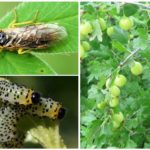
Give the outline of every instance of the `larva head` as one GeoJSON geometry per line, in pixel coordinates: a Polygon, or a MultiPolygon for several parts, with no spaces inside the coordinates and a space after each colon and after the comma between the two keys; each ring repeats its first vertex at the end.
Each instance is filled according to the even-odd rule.
{"type": "Polygon", "coordinates": [[[36,92],[33,92],[31,96],[32,103],[35,104],[39,103],[40,101],[40,94],[36,92]]]}
{"type": "Polygon", "coordinates": [[[40,94],[36,92],[34,92],[34,91],[30,89],[28,89],[24,90],[28,92],[25,92],[25,95],[20,95],[20,99],[19,103],[25,105],[25,106],[31,104],[36,104],[40,102],[40,94]]]}
{"type": "Polygon", "coordinates": [[[40,102],[39,103],[35,105],[36,104],[31,105],[29,109],[28,110],[30,113],[41,117],[44,116],[49,117],[49,118],[54,120],[57,119],[61,119],[63,118],[65,114],[65,110],[60,103],[53,100],[49,98],[41,98],[40,102]]]}
{"type": "Polygon", "coordinates": [[[3,46],[7,41],[7,37],[5,33],[5,31],[4,33],[1,29],[0,32],[0,46],[3,46]]]}

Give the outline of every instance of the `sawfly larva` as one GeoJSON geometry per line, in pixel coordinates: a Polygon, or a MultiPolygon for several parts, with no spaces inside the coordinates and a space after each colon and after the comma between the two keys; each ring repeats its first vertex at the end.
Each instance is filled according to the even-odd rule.
{"type": "Polygon", "coordinates": [[[18,51],[18,54],[22,54],[31,51],[29,50],[43,49],[47,48],[51,45],[57,41],[59,41],[67,37],[67,33],[65,28],[57,24],[45,23],[47,24],[41,23],[34,23],[37,16],[37,13],[35,17],[32,21],[29,21],[21,23],[16,23],[16,10],[15,12],[15,20],[11,23],[10,28],[2,29],[0,31],[0,49],[3,50],[3,49],[11,51],[18,51]],[[26,26],[21,26],[24,25],[26,26]]]}
{"type": "Polygon", "coordinates": [[[47,117],[54,120],[58,119],[62,119],[63,118],[65,114],[65,110],[60,103],[55,101],[50,98],[41,98],[40,102],[37,104],[33,104],[29,106],[28,106],[25,108],[27,113],[32,114],[30,115],[35,115],[41,117],[47,117]]]}
{"type": "Polygon", "coordinates": [[[16,106],[7,104],[8,103],[4,103],[4,105],[3,103],[0,109],[0,143],[10,142],[17,137],[17,125],[20,118],[25,112],[22,107],[18,108],[16,106]]]}
{"type": "Polygon", "coordinates": [[[40,103],[36,104],[32,104],[26,107],[22,105],[13,105],[7,102],[2,104],[1,108],[0,109],[0,144],[1,144],[3,148],[18,148],[22,146],[25,136],[25,132],[18,129],[18,124],[21,117],[22,119],[24,115],[36,116],[41,118],[43,117],[47,117],[54,120],[63,118],[65,114],[65,110],[60,103],[52,100],[53,99],[47,98],[41,98],[40,103]]]}
{"type": "Polygon", "coordinates": [[[29,105],[33,103],[39,103],[40,99],[40,95],[39,93],[34,91],[31,89],[26,88],[25,86],[21,86],[14,83],[4,78],[0,78],[0,98],[1,98],[3,102],[8,102],[12,104],[21,104],[27,106],[25,105],[29,105]]]}

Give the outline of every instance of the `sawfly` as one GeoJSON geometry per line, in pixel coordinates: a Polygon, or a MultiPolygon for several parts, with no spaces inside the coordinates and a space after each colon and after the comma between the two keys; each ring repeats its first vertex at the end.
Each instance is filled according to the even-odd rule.
{"type": "Polygon", "coordinates": [[[38,10],[33,20],[24,22],[17,23],[17,17],[16,10],[14,10],[15,18],[9,26],[8,28],[4,29],[0,29],[0,49],[1,51],[5,49],[5,50],[14,51],[18,51],[18,54],[23,54],[30,51],[30,50],[43,49],[47,48],[54,43],[58,41],[62,40],[67,37],[67,33],[65,28],[63,26],[59,26],[58,24],[45,23],[47,24],[41,23],[35,23],[38,13],[38,10]]]}

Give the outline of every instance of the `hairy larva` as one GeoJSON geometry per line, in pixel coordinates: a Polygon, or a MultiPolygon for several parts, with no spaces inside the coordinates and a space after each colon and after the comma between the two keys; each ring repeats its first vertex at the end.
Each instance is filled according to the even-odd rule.
{"type": "Polygon", "coordinates": [[[67,37],[67,33],[65,28],[57,24],[45,23],[47,24],[41,23],[34,23],[35,18],[36,20],[37,14],[35,17],[32,21],[29,21],[21,23],[16,23],[16,11],[15,13],[15,19],[9,28],[1,30],[0,31],[0,49],[2,50],[4,49],[12,51],[18,51],[18,54],[22,54],[29,51],[29,50],[42,49],[48,48],[51,45],[57,41],[59,41],[67,37]],[[24,26],[20,26],[19,28],[19,25],[26,25],[24,26]]]}
{"type": "Polygon", "coordinates": [[[29,105],[33,103],[39,103],[40,99],[40,95],[39,93],[34,91],[31,89],[26,88],[25,86],[21,86],[11,82],[11,81],[8,80],[4,78],[0,78],[0,97],[4,103],[5,102],[7,101],[12,104],[16,104],[29,105]]]}

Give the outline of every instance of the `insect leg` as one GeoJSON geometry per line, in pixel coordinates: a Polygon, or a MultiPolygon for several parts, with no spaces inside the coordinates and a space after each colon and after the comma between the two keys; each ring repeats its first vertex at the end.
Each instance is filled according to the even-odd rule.
{"type": "Polygon", "coordinates": [[[10,23],[8,27],[14,28],[15,26],[16,21],[17,23],[17,16],[16,9],[14,9],[14,20],[10,23]]]}
{"type": "Polygon", "coordinates": [[[18,23],[15,21],[17,20],[16,17],[17,19],[16,11],[15,9],[15,18],[13,22],[11,23],[9,27],[13,27],[25,25],[37,24],[36,22],[35,24],[39,11],[36,12],[32,20],[27,21],[18,23]]]}
{"type": "Polygon", "coordinates": [[[18,49],[18,54],[22,54],[29,53],[31,51],[29,50],[25,50],[21,48],[18,49]]]}

